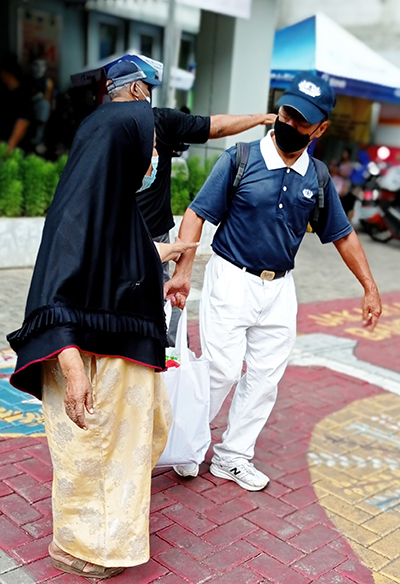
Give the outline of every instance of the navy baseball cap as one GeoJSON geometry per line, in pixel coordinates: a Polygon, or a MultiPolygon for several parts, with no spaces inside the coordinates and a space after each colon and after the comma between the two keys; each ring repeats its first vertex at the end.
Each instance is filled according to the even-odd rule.
{"type": "Polygon", "coordinates": [[[305,72],[296,76],[277,103],[278,106],[286,106],[291,107],[298,111],[306,120],[312,124],[316,124],[328,117],[335,105],[336,99],[333,90],[327,81],[313,74],[305,72]]]}
{"type": "Polygon", "coordinates": [[[140,80],[151,86],[157,86],[161,83],[162,77],[162,63],[141,56],[133,55],[126,55],[117,61],[112,62],[105,67],[107,80],[113,81],[106,86],[108,90],[113,89],[132,82],[140,80]]]}

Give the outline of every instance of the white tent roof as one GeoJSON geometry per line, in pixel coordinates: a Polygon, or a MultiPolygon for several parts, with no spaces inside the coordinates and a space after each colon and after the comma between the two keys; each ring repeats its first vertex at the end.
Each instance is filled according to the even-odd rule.
{"type": "Polygon", "coordinates": [[[400,102],[400,70],[371,49],[321,12],[314,16],[289,27],[276,32],[272,62],[271,85],[277,87],[285,87],[297,72],[306,70],[314,72],[328,79],[337,92],[364,97],[377,100],[400,102]]]}

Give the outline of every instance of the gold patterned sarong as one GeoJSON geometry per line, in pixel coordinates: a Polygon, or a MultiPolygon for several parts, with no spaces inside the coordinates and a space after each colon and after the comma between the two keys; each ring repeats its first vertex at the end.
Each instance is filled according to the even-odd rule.
{"type": "Polygon", "coordinates": [[[118,358],[81,354],[87,375],[93,386],[94,414],[85,414],[90,427],[86,431],[79,428],[66,415],[64,407],[65,380],[57,359],[46,360],[42,366],[43,404],[46,431],[53,464],[53,525],[54,541],[61,549],[77,558],[107,567],[126,567],[146,563],[149,558],[149,522],[151,471],[165,447],[172,418],[169,401],[161,375],[151,368],[118,358]]]}

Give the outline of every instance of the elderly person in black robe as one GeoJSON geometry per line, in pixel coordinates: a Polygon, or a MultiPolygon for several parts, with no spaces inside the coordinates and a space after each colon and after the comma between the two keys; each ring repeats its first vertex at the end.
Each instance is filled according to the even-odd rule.
{"type": "MultiPolygon", "coordinates": [[[[27,302],[23,327],[7,336],[18,357],[16,369],[10,380],[14,386],[43,400],[45,423],[54,470],[53,491],[53,540],[48,549],[54,565],[65,572],[104,579],[114,576],[125,567],[145,563],[149,558],[149,513],[151,470],[165,446],[171,419],[168,398],[159,372],[164,368],[166,337],[164,313],[162,266],[159,253],[151,240],[132,193],[141,189],[145,172],[150,173],[154,134],[152,109],[146,101],[136,98],[129,102],[103,104],[82,123],[77,133],[47,217],[27,302]]],[[[146,97],[158,80],[142,72],[132,83],[146,97]]],[[[160,249],[161,261],[177,255],[188,247],[177,243],[160,249]]]]}

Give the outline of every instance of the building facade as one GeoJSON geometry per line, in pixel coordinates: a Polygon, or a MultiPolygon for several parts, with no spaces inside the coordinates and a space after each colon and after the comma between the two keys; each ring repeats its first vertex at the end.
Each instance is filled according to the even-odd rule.
{"type": "MultiPolygon", "coordinates": [[[[142,53],[163,62],[166,56],[168,33],[173,65],[167,104],[175,108],[185,104],[195,113],[206,115],[221,113],[237,114],[266,112],[268,102],[270,60],[277,15],[278,0],[247,0],[249,18],[241,18],[200,9],[201,0],[187,0],[187,5],[176,1],[172,28],[169,0],[10,0],[2,5],[0,16],[0,53],[9,50],[17,53],[23,65],[27,66],[32,59],[39,56],[47,60],[49,74],[61,92],[69,88],[71,74],[94,68],[128,51],[142,53]]],[[[264,136],[264,127],[248,132],[246,139],[255,139],[264,136]]],[[[220,151],[233,142],[225,139],[213,142],[213,148],[220,151]]],[[[161,93],[158,89],[154,97],[155,105],[161,105],[161,93]]],[[[203,148],[202,155],[212,155],[203,148]]]]}

